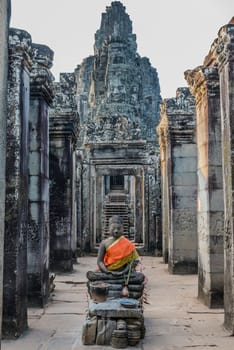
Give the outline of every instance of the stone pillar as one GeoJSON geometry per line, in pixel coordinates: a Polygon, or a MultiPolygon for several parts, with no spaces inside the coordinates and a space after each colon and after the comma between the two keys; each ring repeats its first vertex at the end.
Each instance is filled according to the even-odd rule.
{"type": "Polygon", "coordinates": [[[227,25],[221,28],[219,32],[217,47],[218,60],[219,64],[220,87],[221,105],[222,136],[223,164],[224,201],[225,214],[224,227],[224,264],[225,268],[224,279],[224,302],[225,318],[224,325],[234,336],[234,234],[233,219],[234,215],[233,196],[233,181],[234,155],[233,151],[234,147],[234,125],[233,121],[234,109],[234,36],[234,19],[227,25]]]}
{"type": "Polygon", "coordinates": [[[138,167],[140,168],[136,168],[135,183],[135,213],[136,217],[135,228],[135,242],[138,243],[142,243],[142,240],[145,235],[142,233],[144,233],[145,225],[145,213],[144,209],[145,205],[144,201],[145,197],[145,191],[146,189],[144,185],[145,185],[145,180],[144,176],[145,176],[143,167],[138,167]]]}
{"type": "Polygon", "coordinates": [[[78,256],[80,255],[83,247],[82,242],[82,233],[83,219],[82,221],[83,214],[83,210],[82,212],[83,207],[82,184],[83,183],[82,178],[82,153],[79,151],[77,151],[76,156],[76,181],[77,181],[76,185],[76,189],[77,195],[76,193],[77,207],[77,252],[78,256]]]}
{"type": "Polygon", "coordinates": [[[160,150],[161,172],[161,194],[162,198],[161,202],[162,218],[162,254],[164,263],[168,263],[168,248],[169,240],[168,242],[169,232],[169,215],[168,217],[169,209],[169,192],[168,173],[170,162],[168,150],[168,141],[167,118],[163,117],[162,116],[159,126],[158,125],[157,130],[159,137],[160,150]]]}
{"type": "Polygon", "coordinates": [[[160,149],[158,146],[156,161],[156,169],[155,176],[156,180],[155,189],[156,207],[155,220],[155,234],[156,246],[155,253],[153,253],[157,256],[162,256],[162,188],[161,179],[162,181],[161,172],[160,149]]]}
{"type": "Polygon", "coordinates": [[[60,83],[57,84],[57,90],[54,101],[53,107],[50,111],[50,262],[52,270],[72,271],[73,265],[73,258],[76,254],[77,238],[77,220],[73,218],[76,214],[76,197],[74,194],[76,190],[76,166],[75,159],[76,143],[78,132],[78,121],[77,108],[74,96],[75,84],[75,77],[73,73],[64,73],[60,75],[60,83]]]}
{"type": "Polygon", "coordinates": [[[96,209],[93,214],[95,217],[93,221],[94,225],[95,227],[96,225],[96,229],[93,230],[95,236],[94,238],[93,247],[96,243],[100,243],[102,239],[102,223],[103,219],[102,215],[98,215],[103,212],[103,205],[105,200],[104,191],[104,177],[99,175],[98,174],[95,178],[94,176],[95,184],[95,197],[94,197],[96,204],[96,209]]]}
{"type": "Polygon", "coordinates": [[[3,280],[3,264],[4,244],[5,210],[5,193],[6,181],[5,177],[6,161],[6,132],[7,110],[7,83],[8,61],[8,31],[9,27],[10,7],[10,1],[4,0],[0,0],[0,128],[1,132],[0,143],[0,161],[1,165],[0,170],[0,232],[0,338],[1,340],[2,310],[3,280]]]}
{"type": "Polygon", "coordinates": [[[9,50],[8,105],[7,136],[7,147],[6,170],[7,177],[6,190],[5,227],[4,256],[4,276],[3,317],[3,333],[5,337],[18,337],[27,327],[27,234],[28,212],[28,131],[30,78],[29,71],[31,68],[31,63],[29,55],[31,44],[31,38],[29,34],[22,30],[14,29],[10,29],[9,38],[9,50]]]}
{"type": "MultiPolygon", "coordinates": [[[[90,185],[88,180],[91,176],[90,166],[88,162],[84,161],[82,164],[81,173],[81,178],[82,180],[80,184],[80,191],[79,196],[81,199],[82,204],[82,208],[79,208],[79,213],[81,214],[79,218],[79,223],[78,225],[82,228],[79,232],[79,239],[81,246],[81,250],[87,253],[90,253],[92,248],[92,242],[93,238],[90,233],[91,227],[91,222],[92,218],[90,213],[91,213],[92,204],[90,203],[90,199],[92,195],[90,189],[90,185]]],[[[84,155],[83,153],[83,158],[86,158],[89,151],[85,150],[84,155]]]]}
{"type": "Polygon", "coordinates": [[[168,267],[170,272],[176,274],[197,273],[197,209],[196,205],[197,189],[197,180],[196,176],[197,166],[197,156],[195,138],[195,104],[194,99],[189,92],[188,88],[178,88],[176,98],[169,99],[165,99],[162,104],[162,111],[161,120],[158,129],[162,145],[163,140],[161,135],[167,135],[167,143],[166,147],[161,146],[161,152],[164,153],[162,160],[163,176],[167,176],[167,180],[163,179],[164,186],[169,186],[164,189],[164,201],[167,194],[168,202],[163,203],[164,210],[163,215],[167,217],[168,223],[168,267]],[[164,129],[164,131],[159,130],[164,129]]]}
{"type": "Polygon", "coordinates": [[[196,99],[197,129],[196,127],[198,154],[198,236],[199,248],[198,255],[198,268],[199,280],[198,297],[209,307],[217,307],[223,305],[223,273],[224,269],[223,244],[223,218],[224,212],[223,197],[221,143],[221,126],[220,103],[219,78],[216,66],[204,67],[199,67],[192,71],[185,72],[186,78],[190,86],[190,89],[196,99]]]}
{"type": "Polygon", "coordinates": [[[52,101],[52,83],[53,77],[49,69],[52,67],[53,53],[48,47],[43,45],[33,44],[33,66],[31,74],[31,81],[30,92],[31,96],[30,101],[29,134],[29,216],[28,239],[28,268],[27,272],[28,276],[28,300],[30,305],[43,307],[46,303],[49,295],[49,136],[49,128],[48,107],[52,101]]]}
{"type": "Polygon", "coordinates": [[[155,163],[154,165],[152,161],[151,166],[149,165],[147,170],[148,182],[148,236],[147,234],[148,240],[148,252],[155,255],[158,249],[158,235],[156,223],[157,203],[158,192],[155,190],[157,189],[156,184],[156,174],[155,163]]]}

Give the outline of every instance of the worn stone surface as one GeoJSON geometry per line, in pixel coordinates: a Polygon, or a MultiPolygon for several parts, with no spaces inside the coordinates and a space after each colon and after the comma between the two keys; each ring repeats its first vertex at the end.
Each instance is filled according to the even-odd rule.
{"type": "MultiPolygon", "coordinates": [[[[121,276],[117,277],[110,274],[103,273],[98,271],[88,271],[87,275],[88,281],[87,283],[88,291],[92,299],[92,290],[93,282],[97,283],[102,283],[107,284],[108,290],[107,297],[112,298],[121,298],[123,286],[126,284],[126,276],[121,276]]],[[[129,277],[129,282],[128,280],[127,288],[129,293],[128,298],[139,299],[143,296],[145,277],[141,272],[132,272],[129,277]]]]}
{"type": "Polygon", "coordinates": [[[3,335],[6,337],[18,337],[27,327],[27,234],[28,212],[28,133],[29,107],[29,85],[30,81],[29,72],[31,68],[31,37],[27,32],[17,29],[10,29],[9,38],[9,66],[8,89],[8,109],[7,132],[7,156],[6,171],[7,175],[6,192],[5,227],[4,256],[4,264],[3,327],[3,335]]]}
{"type": "Polygon", "coordinates": [[[28,299],[30,304],[44,306],[47,302],[49,294],[49,137],[49,127],[48,108],[52,101],[53,93],[53,87],[52,85],[53,77],[50,71],[53,59],[53,51],[47,46],[36,44],[32,44],[32,70],[30,76],[30,105],[29,128],[29,163],[28,167],[29,175],[29,211],[28,234],[28,250],[27,254],[28,258],[27,272],[28,278],[28,299]]]}
{"type": "Polygon", "coordinates": [[[198,156],[198,227],[199,253],[199,281],[198,296],[210,307],[216,307],[223,304],[223,230],[220,231],[220,224],[223,229],[223,215],[224,211],[222,175],[221,171],[214,172],[214,170],[222,168],[222,163],[221,154],[222,150],[221,145],[221,126],[219,78],[217,68],[214,64],[209,63],[194,70],[185,72],[185,76],[196,99],[196,110],[197,116],[196,125],[198,156]]]}
{"type": "Polygon", "coordinates": [[[74,73],[64,73],[60,75],[60,82],[55,84],[56,92],[54,101],[50,111],[50,152],[49,159],[50,163],[49,167],[50,177],[50,265],[52,270],[63,270],[68,271],[72,270],[73,260],[77,247],[77,228],[76,223],[77,219],[76,176],[76,163],[75,150],[78,133],[78,117],[76,109],[75,94],[76,85],[74,73]]]}
{"type": "Polygon", "coordinates": [[[143,317],[142,310],[140,307],[136,308],[131,308],[127,309],[121,305],[121,299],[113,299],[115,300],[111,300],[104,302],[100,303],[90,302],[88,311],[90,316],[99,316],[109,318],[135,318],[142,319],[143,317]]]}
{"type": "Polygon", "coordinates": [[[0,234],[0,338],[1,340],[2,328],[2,312],[3,304],[2,306],[3,284],[3,272],[4,250],[4,237],[5,215],[5,195],[6,181],[5,177],[6,163],[6,132],[7,110],[7,83],[8,61],[8,36],[10,13],[10,0],[1,0],[0,3],[0,78],[0,128],[1,132],[0,139],[0,160],[1,164],[0,171],[0,234]]]}
{"type": "Polygon", "coordinates": [[[160,140],[162,178],[162,208],[164,220],[163,221],[163,233],[166,237],[163,240],[163,254],[165,263],[168,259],[169,271],[172,273],[184,274],[197,272],[197,218],[196,199],[197,183],[196,179],[197,161],[197,156],[195,138],[195,104],[194,99],[187,88],[179,88],[176,94],[176,98],[167,99],[163,100],[161,108],[161,119],[157,129],[160,140]]]}
{"type": "Polygon", "coordinates": [[[234,86],[234,18],[231,19],[230,23],[221,28],[218,34],[218,40],[214,43],[217,45],[216,49],[219,72],[220,82],[221,114],[222,128],[222,148],[223,170],[224,196],[224,258],[225,262],[224,287],[224,300],[225,318],[224,325],[234,336],[234,263],[234,247],[233,214],[233,165],[234,161],[233,156],[233,126],[234,104],[234,98],[233,94],[234,86]]]}
{"type": "Polygon", "coordinates": [[[83,201],[81,214],[82,222],[80,226],[79,239],[82,249],[88,251],[96,249],[106,228],[107,220],[106,208],[110,205],[112,187],[108,185],[113,181],[123,181],[119,176],[124,176],[122,193],[126,194],[126,208],[129,212],[127,235],[140,244],[142,249],[146,252],[154,252],[160,248],[160,195],[155,195],[156,191],[160,191],[158,172],[159,163],[158,158],[158,147],[155,129],[159,116],[160,90],[157,72],[151,65],[148,59],[137,54],[136,36],[132,32],[132,23],[122,4],[115,0],[102,15],[101,25],[95,36],[94,55],[87,58],[77,68],[77,101],[81,124],[81,131],[79,144],[83,167],[81,188],[83,201]],[[100,166],[107,169],[100,175],[98,170],[100,166]],[[134,174],[136,168],[138,168],[139,176],[134,174]],[[112,169],[112,174],[108,173],[108,169],[112,169]]]}

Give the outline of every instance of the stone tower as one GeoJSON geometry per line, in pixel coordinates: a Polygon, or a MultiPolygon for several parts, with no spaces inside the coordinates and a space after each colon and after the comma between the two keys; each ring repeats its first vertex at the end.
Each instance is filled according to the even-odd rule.
{"type": "Polygon", "coordinates": [[[142,57],[137,53],[136,35],[132,33],[132,23],[121,2],[115,0],[102,16],[100,29],[95,33],[94,55],[84,59],[81,65],[77,67],[77,98],[81,127],[79,147],[79,155],[82,165],[80,170],[81,180],[79,191],[82,204],[79,215],[80,229],[79,236],[81,247],[93,250],[107,233],[108,219],[111,214],[118,213],[124,217],[125,225],[125,234],[147,252],[155,249],[157,218],[157,189],[158,145],[155,129],[159,116],[159,107],[161,99],[159,82],[156,69],[152,67],[148,58],[142,57]]]}

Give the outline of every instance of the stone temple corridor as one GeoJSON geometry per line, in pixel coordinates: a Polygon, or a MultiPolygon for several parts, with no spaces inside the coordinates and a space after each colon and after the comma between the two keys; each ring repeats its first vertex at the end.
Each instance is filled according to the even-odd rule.
{"type": "MultiPolygon", "coordinates": [[[[0,322],[2,349],[47,350],[76,350],[86,348],[81,341],[82,324],[87,307],[86,272],[96,267],[96,256],[101,243],[108,235],[109,218],[113,215],[119,214],[123,221],[123,238],[136,248],[143,260],[148,281],[149,301],[144,310],[146,335],[135,348],[144,349],[177,349],[196,348],[204,350],[213,347],[222,350],[234,349],[234,207],[233,203],[234,129],[234,16],[220,28],[200,66],[189,69],[184,73],[188,86],[178,87],[174,97],[162,99],[157,70],[147,57],[141,57],[137,50],[137,37],[133,32],[132,21],[121,1],[112,1],[101,15],[101,23],[94,36],[93,54],[85,58],[70,72],[61,73],[59,81],[55,81],[51,70],[54,58],[53,49],[41,43],[35,43],[30,33],[21,28],[10,27],[11,0],[0,0],[0,256],[0,322]]],[[[143,325],[138,319],[138,333],[143,331],[143,325]]],[[[93,349],[101,349],[94,344],[93,349]]]]}
{"type": "MultiPolygon", "coordinates": [[[[145,305],[144,312],[146,327],[146,335],[140,344],[129,349],[154,350],[180,350],[192,349],[205,350],[209,349],[228,350],[233,350],[233,338],[223,329],[223,309],[207,309],[197,298],[197,275],[169,275],[166,267],[161,258],[149,257],[143,257],[144,271],[148,278],[147,291],[149,304],[145,305]]],[[[96,258],[92,257],[79,258],[79,262],[72,273],[60,274],[56,277],[56,286],[48,305],[45,309],[35,308],[29,310],[29,329],[17,341],[7,340],[2,341],[2,350],[79,350],[92,349],[97,350],[104,349],[109,350],[114,348],[107,346],[88,346],[82,345],[81,338],[82,328],[88,304],[86,284],[86,271],[95,268],[96,258]]]]}

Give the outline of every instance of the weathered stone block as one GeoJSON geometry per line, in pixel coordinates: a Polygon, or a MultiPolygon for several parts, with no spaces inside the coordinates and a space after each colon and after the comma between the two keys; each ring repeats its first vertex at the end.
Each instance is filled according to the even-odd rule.
{"type": "Polygon", "coordinates": [[[180,144],[175,146],[177,147],[173,147],[172,152],[172,157],[175,158],[194,158],[194,159],[196,163],[197,157],[197,149],[195,144],[191,144],[187,143],[185,144],[180,144]]]}
{"type": "Polygon", "coordinates": [[[173,172],[177,173],[190,172],[194,172],[196,168],[197,165],[195,159],[191,158],[174,158],[176,159],[172,159],[172,166],[173,172]]]}
{"type": "Polygon", "coordinates": [[[221,141],[217,141],[222,139],[220,138],[218,138],[216,134],[217,139],[210,145],[209,152],[209,165],[214,166],[221,166],[222,164],[222,145],[221,141]]]}
{"type": "Polygon", "coordinates": [[[185,172],[181,173],[173,173],[172,178],[172,182],[174,186],[197,186],[197,174],[194,172],[185,172]]]}
{"type": "Polygon", "coordinates": [[[39,201],[40,199],[40,194],[39,190],[40,186],[40,179],[38,175],[34,176],[29,176],[29,181],[30,199],[32,201],[39,201]]]}
{"type": "Polygon", "coordinates": [[[212,189],[210,192],[209,198],[210,206],[210,211],[214,212],[219,211],[223,212],[224,208],[223,190],[224,189],[212,189]]]}
{"type": "Polygon", "coordinates": [[[222,165],[210,165],[209,168],[209,178],[208,180],[211,187],[211,188],[216,189],[222,189],[223,187],[223,174],[222,165]]]}
{"type": "Polygon", "coordinates": [[[197,195],[195,191],[194,191],[193,195],[185,197],[182,196],[178,197],[176,195],[172,197],[173,202],[173,206],[175,209],[190,208],[197,208],[197,195]]]}
{"type": "Polygon", "coordinates": [[[173,217],[173,229],[177,231],[181,235],[186,233],[190,236],[196,235],[197,233],[196,229],[197,223],[197,218],[195,214],[194,216],[194,210],[190,208],[185,208],[181,209],[173,209],[172,213],[173,217]]]}
{"type": "Polygon", "coordinates": [[[40,171],[41,167],[40,157],[40,153],[36,152],[33,152],[33,154],[31,157],[31,151],[30,149],[29,156],[29,161],[30,175],[33,176],[37,176],[39,171],[40,171]]]}

